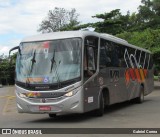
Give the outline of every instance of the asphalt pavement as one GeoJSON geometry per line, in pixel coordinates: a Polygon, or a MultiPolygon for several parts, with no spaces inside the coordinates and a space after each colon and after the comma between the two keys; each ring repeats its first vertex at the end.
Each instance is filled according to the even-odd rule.
{"type": "MultiPolygon", "coordinates": [[[[92,113],[79,114],[75,114],[69,115],[59,116],[55,119],[53,118],[49,118],[47,114],[21,114],[17,113],[14,86],[12,86],[0,88],[0,128],[160,128],[160,82],[155,82],[155,88],[153,92],[147,96],[145,97],[145,101],[141,104],[137,104],[133,102],[126,102],[113,105],[106,109],[103,117],[96,117],[92,115],[90,114],[92,113]]],[[[82,135],[76,135],[77,137],[82,135]]],[[[106,136],[104,135],[98,135],[101,136],[106,136]]],[[[59,135],[62,136],[66,136],[64,135],[59,135]]],[[[94,136],[98,136],[96,135],[91,135],[94,136]]],[[[140,136],[142,135],[137,135],[140,136]]]]}

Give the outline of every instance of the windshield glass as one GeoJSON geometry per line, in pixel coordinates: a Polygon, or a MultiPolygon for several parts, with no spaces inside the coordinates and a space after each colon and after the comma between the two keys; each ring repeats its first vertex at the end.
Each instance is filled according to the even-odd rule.
{"type": "Polygon", "coordinates": [[[16,81],[27,83],[36,84],[49,84],[62,82],[74,79],[80,77],[81,54],[81,48],[82,42],[80,38],[71,38],[73,39],[54,40],[52,41],[34,42],[21,43],[20,47],[20,51],[17,58],[16,69],[16,81]]]}

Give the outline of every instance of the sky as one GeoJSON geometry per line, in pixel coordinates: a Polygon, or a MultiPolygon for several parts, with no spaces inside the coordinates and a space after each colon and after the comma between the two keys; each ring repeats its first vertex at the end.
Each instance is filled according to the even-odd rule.
{"type": "Polygon", "coordinates": [[[99,21],[91,17],[97,14],[108,12],[115,9],[121,9],[122,14],[126,14],[127,12],[128,11],[133,12],[137,12],[137,7],[141,4],[141,0],[0,0],[0,55],[3,54],[8,55],[8,51],[13,47],[19,45],[22,39],[26,37],[27,36],[39,34],[41,32],[37,32],[37,30],[42,20],[46,18],[49,10],[53,10],[56,7],[64,8],[68,10],[75,8],[77,12],[79,15],[78,21],[80,21],[82,25],[84,23],[94,22],[99,21]]]}

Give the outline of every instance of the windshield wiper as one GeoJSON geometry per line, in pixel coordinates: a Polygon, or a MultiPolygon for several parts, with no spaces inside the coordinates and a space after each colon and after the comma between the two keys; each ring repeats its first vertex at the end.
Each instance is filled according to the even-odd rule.
{"type": "Polygon", "coordinates": [[[20,57],[22,55],[21,52],[20,46],[18,50],[20,57]]]}
{"type": "Polygon", "coordinates": [[[30,60],[32,61],[30,73],[31,73],[33,69],[34,63],[36,63],[35,56],[36,58],[36,49],[34,52],[33,58],[30,60]]]}
{"type": "Polygon", "coordinates": [[[55,50],[54,50],[52,59],[51,60],[51,68],[50,73],[52,73],[53,66],[55,62],[55,50]]]}
{"type": "MultiPolygon", "coordinates": [[[[57,65],[55,59],[55,50],[54,50],[52,59],[51,60],[51,68],[50,73],[52,73],[53,66],[55,63],[55,67],[56,77],[58,83],[58,87],[61,87],[61,83],[59,77],[59,75],[57,69],[57,65]]],[[[59,61],[59,65],[61,62],[62,61],[59,61]]]]}

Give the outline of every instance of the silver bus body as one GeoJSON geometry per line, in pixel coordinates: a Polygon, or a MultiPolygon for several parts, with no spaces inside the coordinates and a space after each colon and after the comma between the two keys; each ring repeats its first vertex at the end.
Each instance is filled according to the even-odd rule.
{"type": "MultiPolygon", "coordinates": [[[[53,84],[51,82],[49,86],[45,83],[37,84],[32,84],[34,77],[30,78],[26,78],[26,82],[19,82],[17,79],[18,72],[18,68],[16,68],[16,90],[17,108],[19,113],[43,113],[54,114],[77,113],[82,113],[98,109],[100,106],[100,96],[103,91],[105,100],[105,105],[110,105],[112,104],[129,100],[139,97],[141,87],[145,88],[144,89],[144,95],[151,93],[153,89],[153,67],[154,66],[150,65],[151,61],[151,53],[147,50],[140,48],[130,44],[126,41],[107,34],[102,34],[94,32],[84,31],[71,31],[67,32],[58,32],[38,35],[26,38],[22,40],[21,44],[26,43],[68,39],[77,38],[81,39],[80,51],[81,49],[80,58],[81,59],[80,66],[80,75],[79,80],[74,81],[69,84],[63,84],[60,78],[55,78],[57,82],[61,85],[54,89],[48,87],[53,84]],[[124,47],[122,61],[118,59],[118,64],[122,63],[125,64],[122,68],[121,65],[114,65],[114,59],[120,51],[115,52],[112,49],[112,45],[117,44],[116,47],[121,49],[122,45],[124,47]],[[103,66],[103,59],[101,62],[101,51],[103,52],[104,48],[108,52],[105,52],[109,54],[112,52],[111,58],[108,58],[108,67],[104,62],[103,66]],[[85,56],[89,57],[86,59],[88,64],[86,72],[93,66],[91,75],[87,74],[87,76],[84,76],[85,56]],[[90,50],[94,54],[88,55],[90,50]],[[89,59],[93,61],[90,65],[89,59]],[[107,48],[108,40],[110,44],[107,48]],[[141,59],[144,54],[143,62],[141,59]],[[88,45],[89,48],[85,50],[88,45]],[[130,47],[133,51],[131,53],[130,47]],[[141,61],[144,64],[140,64],[141,61]],[[94,58],[92,60],[91,56],[94,58]]],[[[19,51],[19,59],[22,55],[19,51]]],[[[33,60],[34,52],[31,57],[33,60]]],[[[54,77],[59,77],[54,74],[54,77]]],[[[23,53],[23,46],[21,49],[23,53]]],[[[19,62],[17,58],[17,65],[19,62]]],[[[56,67],[54,72],[56,74],[56,67]]],[[[35,60],[36,63],[31,65],[37,65],[35,60]]],[[[47,76],[46,81],[49,79],[47,76]]],[[[45,82],[45,79],[41,80],[45,82]]],[[[115,58],[115,62],[117,61],[115,58]]],[[[34,50],[34,44],[33,47],[34,50]]]]}

